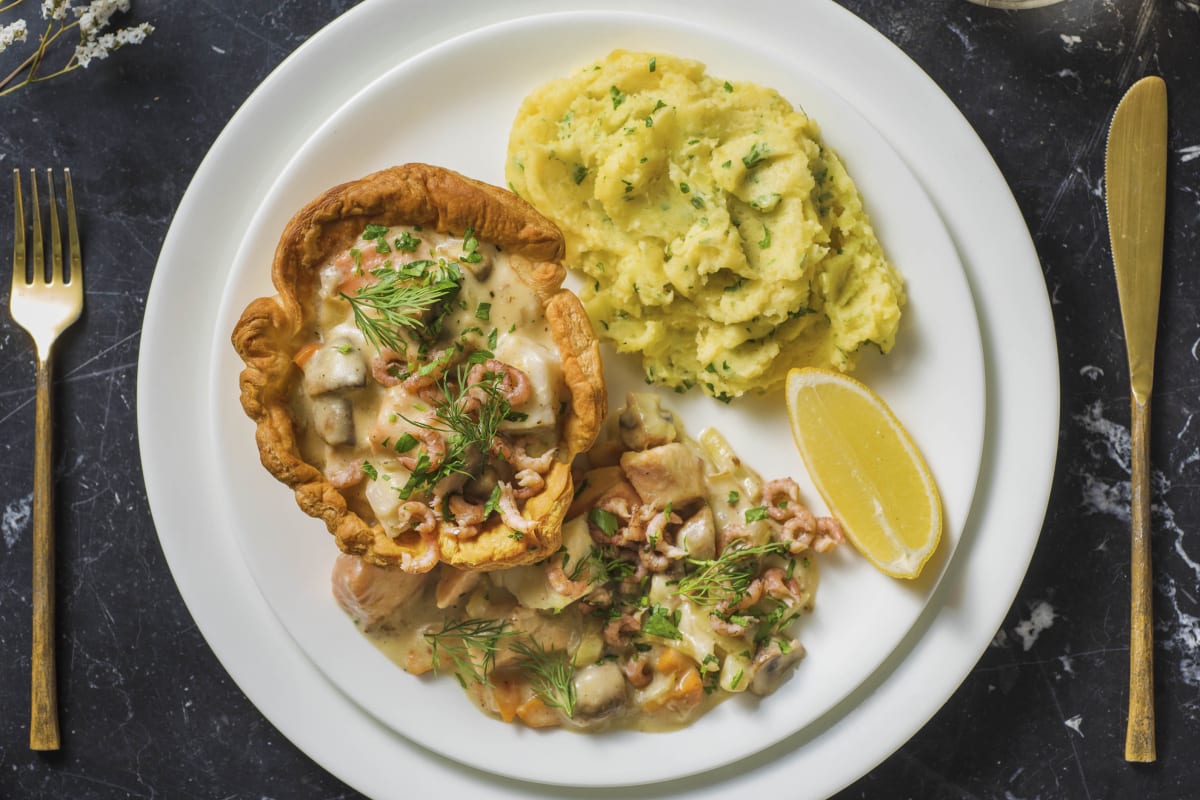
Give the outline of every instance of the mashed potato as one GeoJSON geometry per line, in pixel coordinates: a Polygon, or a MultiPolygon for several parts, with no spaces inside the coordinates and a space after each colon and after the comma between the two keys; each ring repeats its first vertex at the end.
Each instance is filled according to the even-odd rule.
{"type": "Polygon", "coordinates": [[[871,341],[885,353],[892,348],[905,296],[901,278],[884,257],[854,185],[836,154],[822,143],[817,125],[769,88],[707,76],[703,64],[662,54],[615,51],[603,60],[536,90],[523,102],[512,129],[506,171],[512,189],[561,226],[567,240],[566,264],[588,276],[581,296],[600,333],[623,352],[641,352],[648,381],[685,389],[698,385],[722,400],[778,386],[792,366],[819,366],[851,370],[861,345],[871,341]]]}

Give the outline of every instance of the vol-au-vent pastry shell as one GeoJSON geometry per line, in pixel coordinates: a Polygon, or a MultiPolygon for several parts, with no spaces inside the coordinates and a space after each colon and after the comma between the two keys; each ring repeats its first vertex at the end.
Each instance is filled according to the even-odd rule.
{"type": "MultiPolygon", "coordinates": [[[[562,520],[575,492],[569,468],[572,457],[590,447],[599,430],[607,405],[597,341],[589,320],[576,296],[560,286],[566,274],[559,262],[565,247],[559,229],[512,193],[436,166],[406,163],[330,189],[306,205],[288,223],[275,252],[272,269],[276,296],[256,299],[245,309],[232,334],[233,345],[246,365],[240,376],[241,404],[256,426],[256,440],[262,463],[271,474],[294,490],[298,504],[306,513],[324,521],[341,550],[382,566],[397,566],[412,572],[427,571],[440,561],[471,570],[496,569],[539,561],[560,548],[562,520]],[[541,476],[542,487],[520,505],[520,532],[504,521],[512,515],[493,512],[466,537],[447,512],[437,514],[436,535],[424,529],[389,530],[353,492],[328,476],[331,470],[304,454],[305,420],[298,420],[295,398],[306,377],[296,363],[327,332],[320,329],[322,272],[337,257],[353,250],[370,225],[388,229],[404,225],[427,236],[473,237],[502,255],[520,281],[519,292],[536,299],[559,360],[565,391],[555,417],[557,439],[552,462],[541,476]]],[[[374,355],[384,351],[361,344],[374,355]]]]}

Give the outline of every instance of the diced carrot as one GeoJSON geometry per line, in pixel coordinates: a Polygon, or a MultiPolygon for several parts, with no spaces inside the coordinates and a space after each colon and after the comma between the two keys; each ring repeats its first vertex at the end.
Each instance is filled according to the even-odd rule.
{"type": "Polygon", "coordinates": [[[671,689],[655,695],[642,704],[642,709],[648,713],[655,713],[665,709],[676,713],[683,712],[697,705],[703,698],[703,683],[698,670],[693,666],[689,666],[678,679],[671,689]]]}
{"type": "Polygon", "coordinates": [[[424,674],[431,671],[433,667],[432,658],[432,652],[430,647],[421,645],[423,646],[416,646],[409,650],[405,658],[404,669],[411,674],[418,675],[424,674]]]}
{"type": "Polygon", "coordinates": [[[303,368],[309,359],[322,347],[322,343],[318,342],[312,342],[298,349],[292,360],[297,366],[303,368]]]}
{"type": "Polygon", "coordinates": [[[521,682],[515,679],[500,679],[493,676],[492,694],[502,719],[507,723],[511,723],[516,717],[521,701],[521,682]]]}
{"type": "Polygon", "coordinates": [[[535,695],[516,709],[517,716],[527,725],[534,728],[553,727],[561,725],[561,719],[557,712],[545,704],[539,696],[535,695]]]}
{"type": "Polygon", "coordinates": [[[693,661],[676,648],[667,647],[663,650],[656,663],[655,667],[658,672],[666,674],[671,674],[680,672],[690,667],[694,667],[693,661]]]}
{"type": "Polygon", "coordinates": [[[688,706],[698,703],[703,696],[703,683],[698,671],[695,667],[689,667],[680,678],[676,685],[674,694],[676,698],[688,706]]]}

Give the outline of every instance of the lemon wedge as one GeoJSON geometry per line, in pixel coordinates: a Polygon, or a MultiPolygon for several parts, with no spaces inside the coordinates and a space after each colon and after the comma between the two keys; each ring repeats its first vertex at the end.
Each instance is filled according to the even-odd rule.
{"type": "Polygon", "coordinates": [[[915,579],[940,542],[942,523],[942,507],[939,493],[929,468],[906,430],[881,398],[866,385],[839,372],[814,368],[790,369],[785,388],[788,413],[795,442],[815,486],[851,542],[874,566],[892,577],[915,579]]]}

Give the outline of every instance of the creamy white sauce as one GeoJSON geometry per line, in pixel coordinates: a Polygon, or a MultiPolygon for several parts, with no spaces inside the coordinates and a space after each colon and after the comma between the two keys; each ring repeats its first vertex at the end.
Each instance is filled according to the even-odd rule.
{"type": "MultiPolygon", "coordinates": [[[[342,362],[353,358],[366,366],[367,378],[361,387],[335,390],[352,404],[354,441],[329,445],[313,422],[313,388],[329,370],[314,378],[307,366],[292,403],[304,459],[323,469],[327,477],[344,492],[356,513],[377,519],[390,534],[397,535],[401,526],[396,513],[402,502],[397,491],[413,475],[402,457],[417,453],[395,453],[394,446],[402,436],[420,434],[420,422],[427,419],[434,405],[399,386],[383,386],[376,376],[387,371],[380,352],[364,336],[344,295],[353,296],[373,270],[426,260],[456,265],[463,278],[434,343],[424,343],[425,355],[415,363],[427,361],[457,342],[467,351],[488,350],[499,360],[526,372],[534,394],[501,429],[507,432],[541,436],[545,441],[539,450],[554,446],[560,407],[567,395],[559,353],[544,314],[542,302],[520,276],[510,256],[493,245],[481,241],[469,259],[462,238],[401,225],[388,230],[382,241],[393,243],[403,236],[421,240],[411,253],[392,246],[391,253],[379,254],[374,240],[361,240],[320,269],[315,306],[313,340],[326,346],[307,363],[337,363],[324,352],[336,344],[342,349],[342,362]],[[365,461],[376,476],[372,480],[353,482],[365,461]]],[[[423,343],[410,335],[408,352],[415,355],[423,343]]],[[[390,373],[402,376],[401,366],[390,373]]]]}

